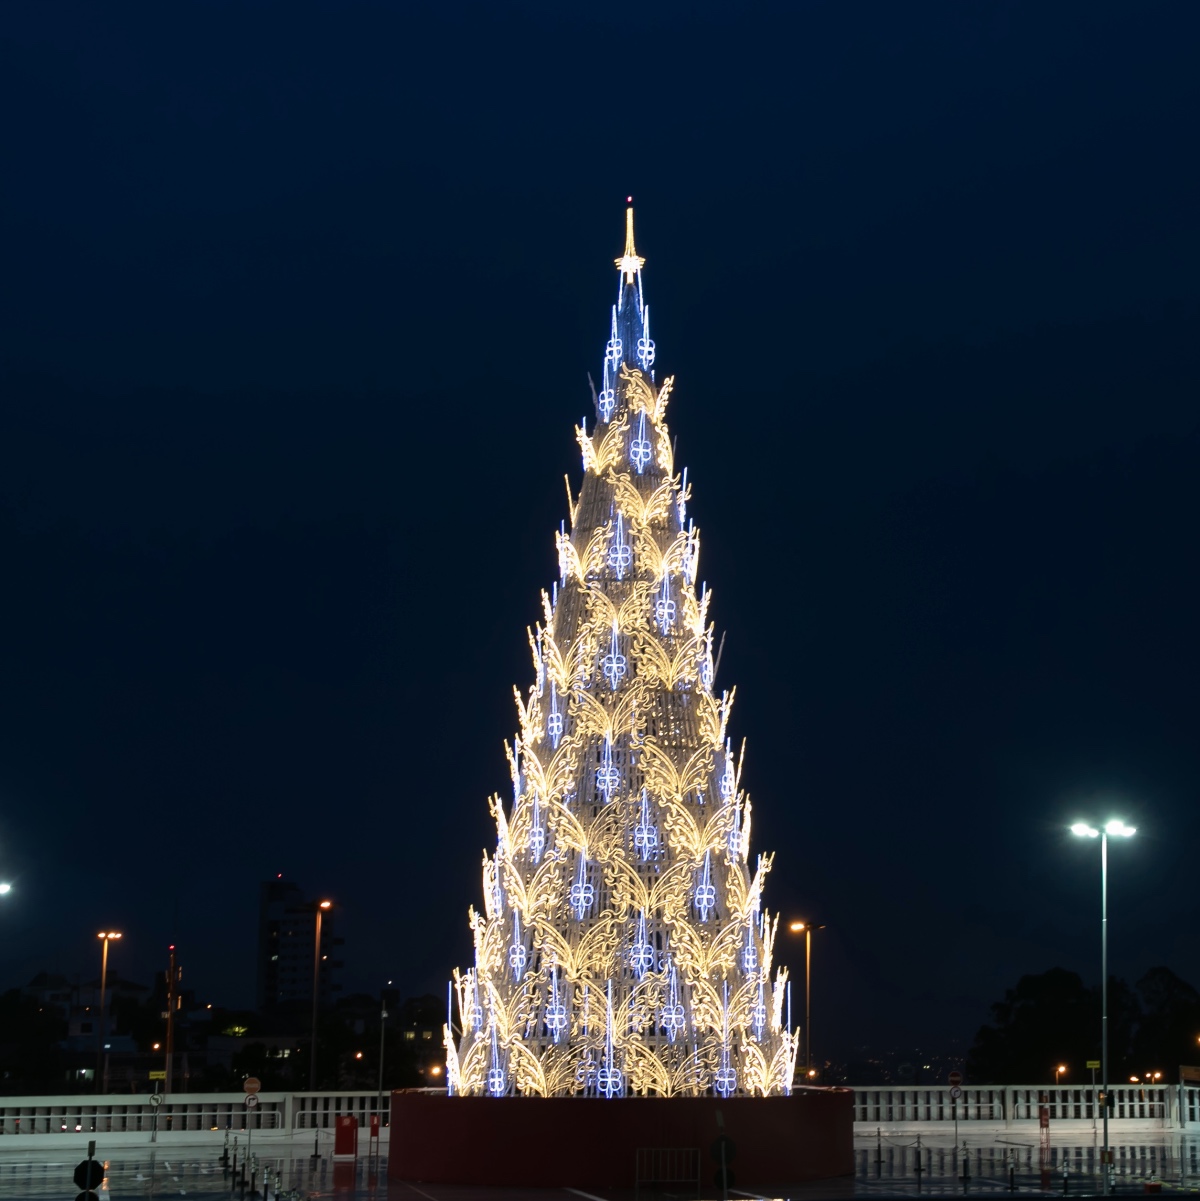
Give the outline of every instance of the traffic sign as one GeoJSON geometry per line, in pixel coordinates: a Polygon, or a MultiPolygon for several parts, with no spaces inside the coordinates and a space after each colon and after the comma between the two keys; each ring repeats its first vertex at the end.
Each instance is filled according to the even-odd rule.
{"type": "Polygon", "coordinates": [[[1098,1070],[1101,1066],[1101,1060],[1090,1060],[1086,1062],[1086,1068],[1098,1070]]]}
{"type": "Polygon", "coordinates": [[[949,1085],[955,1087],[960,1086],[963,1082],[963,1077],[960,1071],[954,1070],[949,1073],[947,1078],[949,1085]]]}
{"type": "Polygon", "coordinates": [[[148,1079],[165,1081],[167,1074],[165,1070],[148,1071],[148,1079]]]}
{"type": "Polygon", "coordinates": [[[259,1104],[259,1098],[255,1094],[250,1094],[246,1096],[244,1104],[247,1109],[255,1109],[259,1104]]]}
{"type": "Polygon", "coordinates": [[[102,1165],[99,1161],[92,1159],[87,1159],[80,1162],[75,1169],[73,1175],[73,1180],[76,1187],[86,1192],[98,1188],[104,1178],[104,1170],[102,1165]]]}
{"type": "Polygon", "coordinates": [[[163,1094],[154,1093],[149,1098],[149,1103],[155,1107],[160,1106],[163,1102],[163,1094]]]}
{"type": "Polygon", "coordinates": [[[250,1077],[243,1081],[243,1091],[247,1094],[257,1094],[261,1088],[261,1082],[258,1078],[250,1077]]]}
{"type": "Polygon", "coordinates": [[[949,1088],[949,1095],[951,1099],[957,1101],[962,1095],[962,1088],[956,1085],[949,1088]]]}

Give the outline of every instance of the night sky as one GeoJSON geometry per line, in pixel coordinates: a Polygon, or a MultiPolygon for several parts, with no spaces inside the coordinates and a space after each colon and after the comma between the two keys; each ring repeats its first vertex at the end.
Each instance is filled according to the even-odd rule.
{"type": "Polygon", "coordinates": [[[777,851],[767,906],[827,923],[813,950],[816,1052],[967,1039],[1017,977],[1061,964],[1098,983],[1099,853],[1064,830],[1071,819],[1123,815],[1140,833],[1111,851],[1112,969],[1131,981],[1162,963],[1199,987],[1200,669],[1197,549],[1200,351],[1200,8],[1193,3],[580,4],[338,3],[75,4],[7,3],[0,21],[0,106],[6,114],[0,208],[0,872],[0,988],[45,969],[96,974],[101,926],[125,931],[110,968],[147,982],[173,940],[201,1001],[253,1003],[257,883],[278,873],[337,900],[349,990],[442,991],[451,967],[471,961],[466,906],[480,901],[480,854],[495,841],[485,798],[510,786],[501,742],[517,729],[511,688],[533,680],[525,632],[558,568],[552,537],[582,472],[572,426],[592,411],[586,374],[600,369],[630,193],[661,373],[678,379],[668,418],[691,483],[717,629],[728,631],[717,687],[738,686],[731,735],[748,740],[744,780],[755,804],[752,851],[777,851]]]}

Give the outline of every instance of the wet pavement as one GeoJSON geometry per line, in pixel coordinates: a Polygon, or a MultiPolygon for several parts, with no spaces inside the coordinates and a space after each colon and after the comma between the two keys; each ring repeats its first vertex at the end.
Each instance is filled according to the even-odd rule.
{"type": "MultiPolygon", "coordinates": [[[[696,1191],[618,1190],[486,1188],[386,1181],[386,1157],[344,1163],[302,1155],[290,1139],[264,1140],[255,1151],[253,1192],[248,1174],[243,1188],[240,1162],[237,1175],[219,1161],[220,1148],[122,1148],[103,1161],[106,1175],[98,1195],[101,1201],[186,1197],[194,1201],[255,1201],[337,1199],[341,1201],[572,1201],[581,1197],[596,1201],[623,1201],[694,1196],[696,1191]]],[[[738,1188],[736,1162],[729,1198],[784,1197],[807,1201],[920,1196],[1095,1196],[1101,1192],[1098,1145],[1092,1141],[1058,1141],[1046,1148],[1019,1139],[996,1137],[956,1147],[950,1139],[882,1136],[856,1139],[854,1175],[764,1194],[738,1188]]],[[[1114,1147],[1114,1193],[1119,1196],[1200,1193],[1200,1145],[1183,1135],[1166,1134],[1114,1147]]],[[[61,1148],[0,1153],[0,1197],[17,1201],[52,1198],[68,1201],[78,1195],[71,1176],[80,1156],[61,1148]]],[[[722,1196],[712,1177],[702,1182],[700,1195],[707,1199],[722,1196]]]]}

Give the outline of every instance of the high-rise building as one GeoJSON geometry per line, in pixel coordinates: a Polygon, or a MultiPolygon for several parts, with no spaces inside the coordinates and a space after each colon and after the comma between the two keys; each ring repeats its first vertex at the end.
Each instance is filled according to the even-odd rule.
{"type": "MultiPolygon", "coordinates": [[[[307,898],[296,883],[277,878],[260,884],[257,980],[257,1007],[261,1013],[304,1002],[311,1004],[313,995],[314,963],[318,900],[307,898]]],[[[332,909],[322,912],[319,970],[319,997],[322,1004],[329,1003],[341,988],[340,979],[343,962],[334,955],[344,940],[334,937],[332,909]]]]}
{"type": "Polygon", "coordinates": [[[462,1094],[602,1095],[770,1095],[790,1092],[799,1037],[790,1024],[787,971],[772,971],[776,920],[761,905],[770,855],[749,864],[750,802],[740,786],[741,760],[727,733],[733,691],[716,694],[711,594],[698,580],[699,535],[688,516],[688,473],[677,474],[665,414],[673,379],[658,380],[630,207],[593,428],[576,429],[585,475],[558,537],[560,580],[543,596],[544,618],[531,635],[535,683],[517,700],[520,729],[509,752],[512,799],[491,798],[498,845],[483,863],[483,911],[471,910],[476,965],[454,976],[458,1002],[446,1034],[449,1088],[462,1094]]]}

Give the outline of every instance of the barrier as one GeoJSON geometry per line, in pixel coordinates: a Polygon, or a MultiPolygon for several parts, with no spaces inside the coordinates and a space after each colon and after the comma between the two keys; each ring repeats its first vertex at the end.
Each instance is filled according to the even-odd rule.
{"type": "MultiPolygon", "coordinates": [[[[1008,1129],[1037,1123],[1039,1098],[1045,1096],[1052,1129],[1088,1129],[1100,1119],[1096,1094],[1090,1086],[1022,1085],[1018,1086],[966,1085],[956,1105],[945,1086],[885,1086],[853,1089],[853,1116],[858,1134],[874,1133],[875,1128],[948,1129],[956,1119],[968,1128],[979,1125],[1008,1129]]],[[[386,1151],[392,1094],[346,1090],[324,1092],[260,1093],[257,1111],[246,1111],[244,1094],[169,1094],[158,1107],[158,1141],[168,1143],[206,1142],[214,1135],[251,1130],[265,1138],[318,1137],[331,1140],[338,1115],[353,1114],[360,1130],[369,1128],[373,1117],[379,1118],[381,1150],[386,1151]]],[[[0,1147],[35,1146],[50,1138],[103,1136],[116,1146],[150,1141],[154,1117],[150,1094],[137,1095],[0,1097],[0,1147]]],[[[1194,1130],[1200,1126],[1200,1084],[1137,1086],[1127,1083],[1112,1086],[1114,1102],[1109,1127],[1133,1131],[1194,1130]]],[[[443,1090],[421,1090],[434,1096],[443,1090]]]]}

